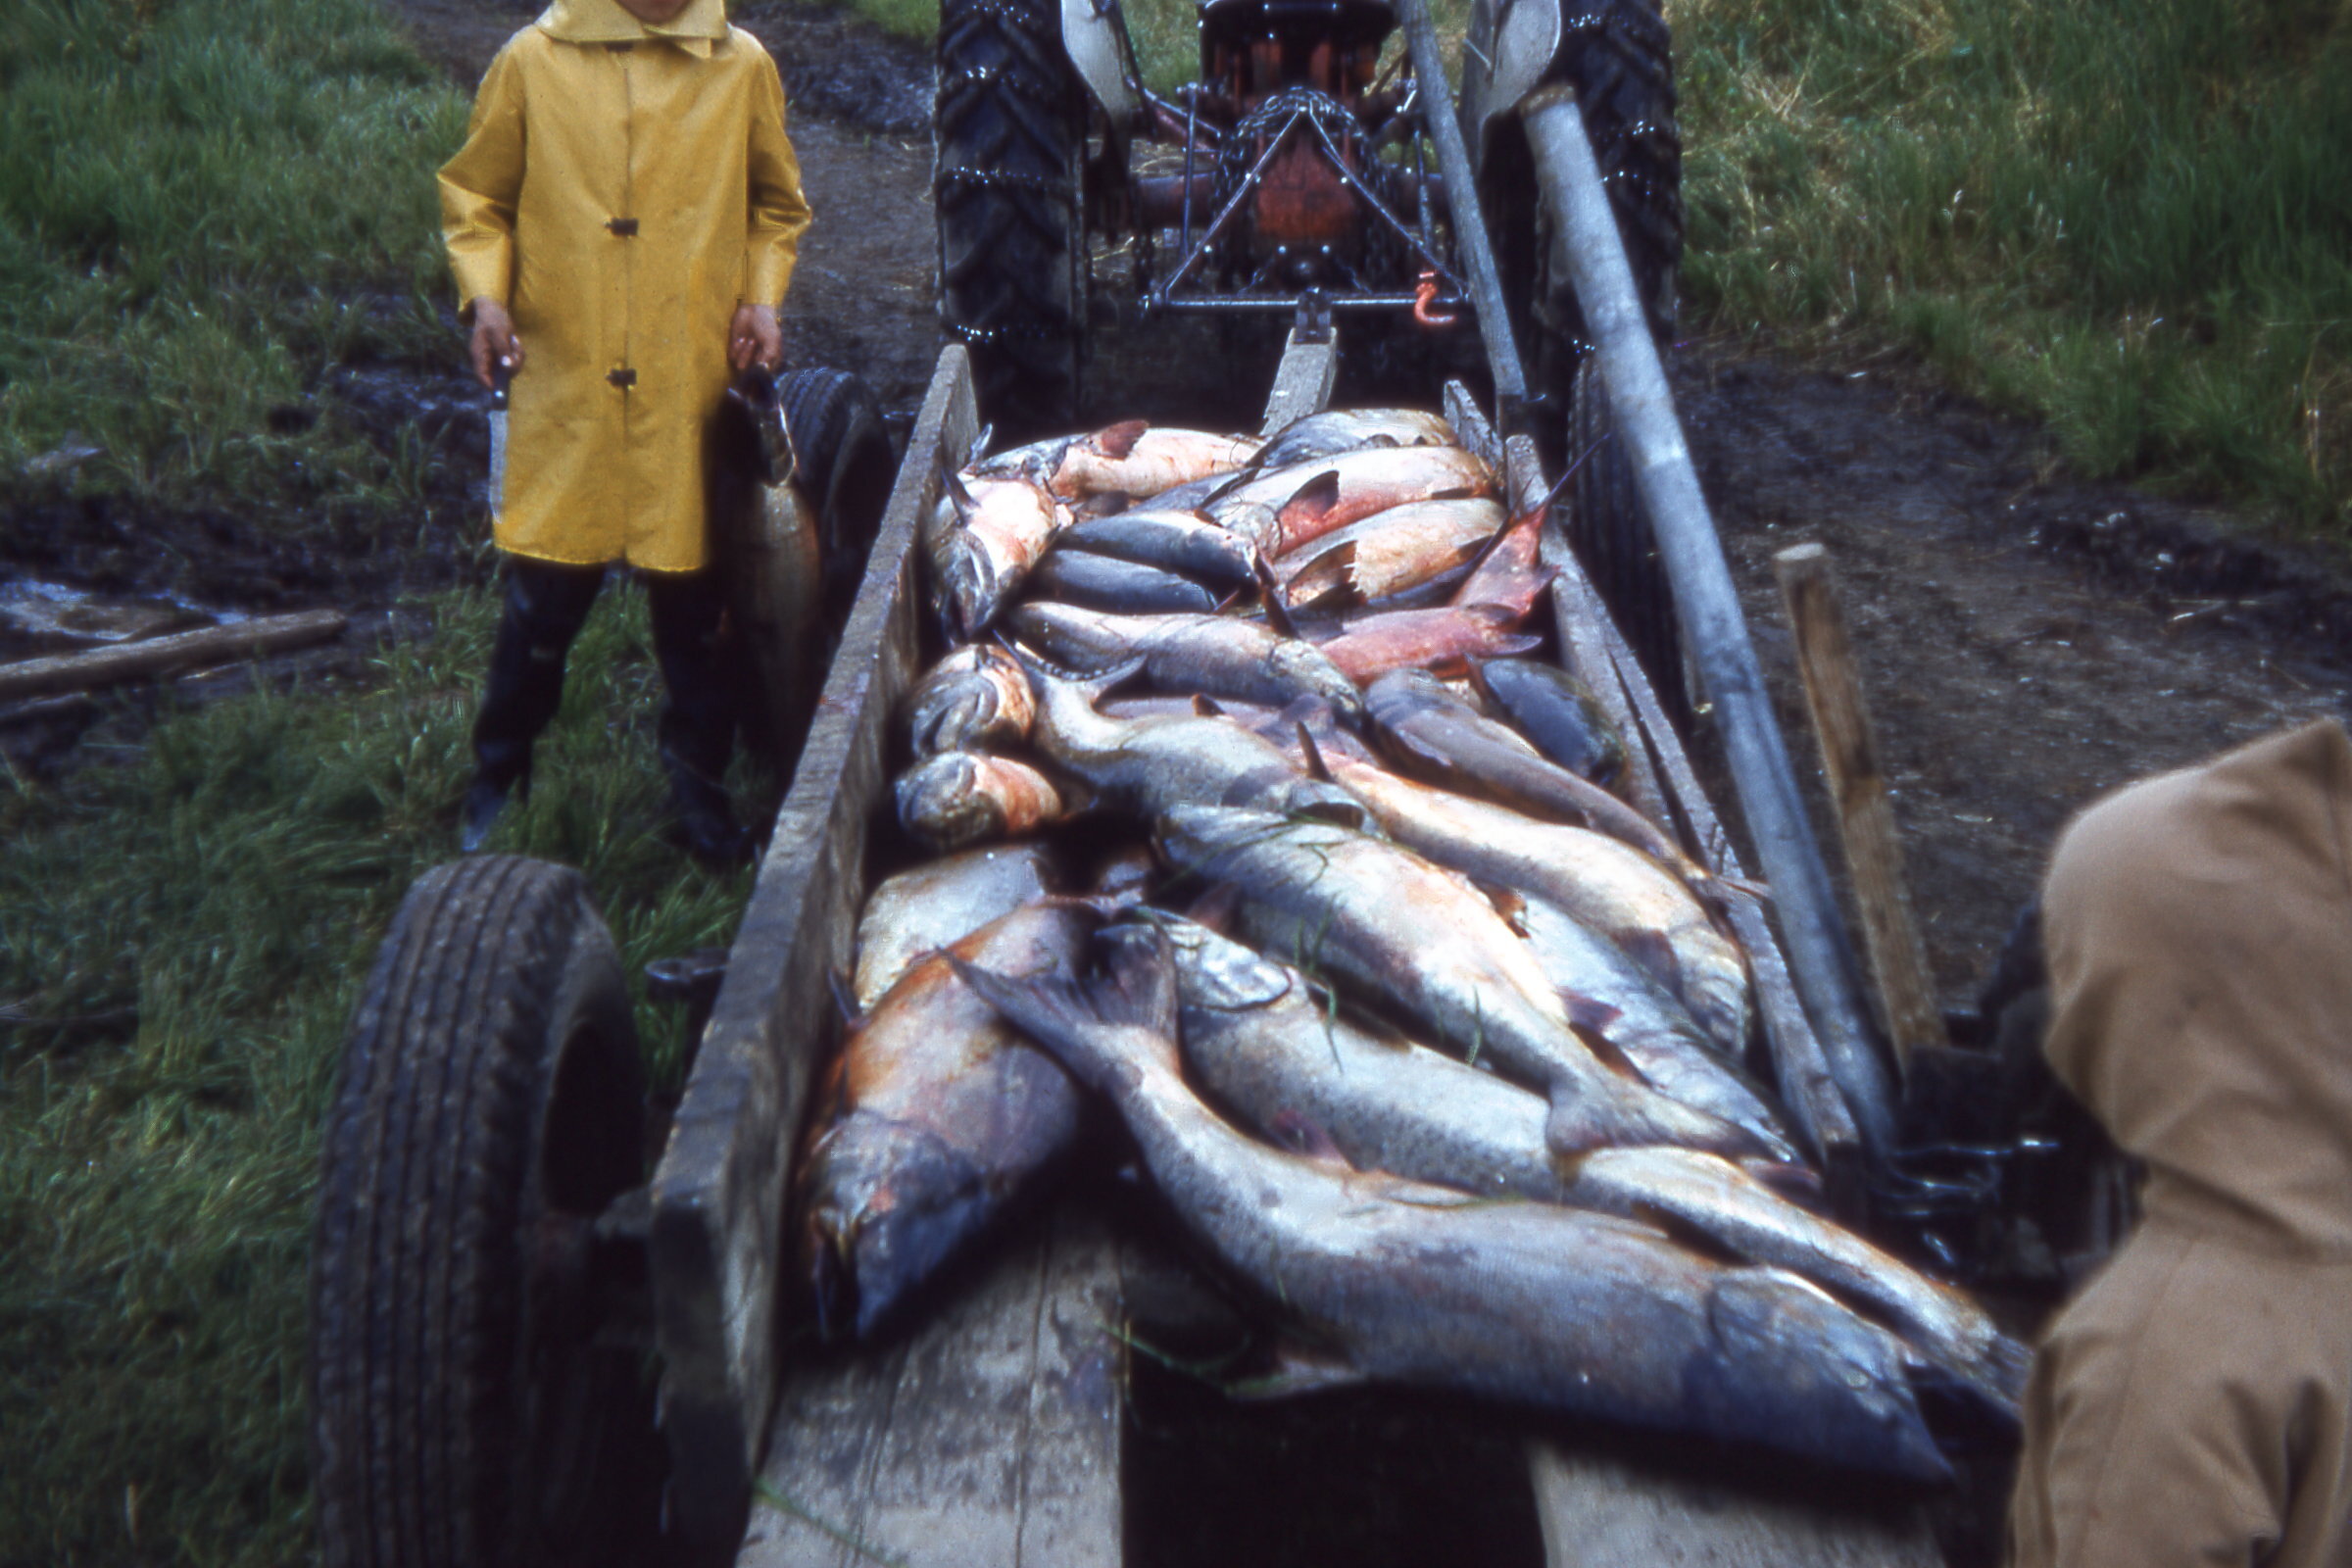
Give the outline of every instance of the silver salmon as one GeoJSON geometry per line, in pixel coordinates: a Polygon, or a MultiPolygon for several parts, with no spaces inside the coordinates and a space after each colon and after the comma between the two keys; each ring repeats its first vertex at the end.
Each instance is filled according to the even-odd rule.
{"type": "Polygon", "coordinates": [[[1386,447],[1449,446],[1459,444],[1450,424],[1440,415],[1412,409],[1367,409],[1345,411],[1329,410],[1302,416],[1282,428],[1258,453],[1252,462],[1263,468],[1276,468],[1365,448],[1386,447]]]}
{"type": "Polygon", "coordinates": [[[1117,615],[1048,603],[1021,605],[1009,618],[1016,635],[1060,666],[1083,673],[1099,673],[1140,658],[1144,678],[1156,690],[1281,707],[1301,696],[1321,696],[1347,723],[1359,722],[1364,709],[1355,685],[1310,644],[1282,636],[1265,626],[1227,615],[1117,615]]]}
{"type": "Polygon", "coordinates": [[[1569,1413],[1773,1446],[1810,1458],[1927,1481],[1950,1474],[1921,1415],[1909,1379],[1918,1362],[1898,1339],[1785,1271],[1711,1263],[1645,1224],[1548,1203],[1501,1201],[1276,1151],[1244,1136],[1208,1110],[1184,1084],[1177,1066],[1175,979],[1164,949],[1129,941],[1114,948],[1113,972],[1094,987],[1005,978],[966,965],[965,980],[1120,1111],[1158,1189],[1210,1250],[1337,1358],[1321,1382],[1358,1379],[1450,1390],[1569,1413]]]}
{"type": "Polygon", "coordinates": [[[1315,996],[1303,976],[1190,921],[1155,914],[1176,965],[1183,1061],[1211,1097],[1264,1136],[1322,1135],[1355,1167],[1480,1193],[1571,1204],[1680,1228],[1747,1262],[1780,1266],[1876,1313],[1923,1352],[2013,1419],[2028,1356],[1973,1301],[1788,1200],[1733,1163],[1706,1152],[1667,1149],[1610,1149],[1560,1160],[1544,1142],[1547,1107],[1540,1097],[1403,1038],[1367,1031],[1315,996]]]}
{"type": "Polygon", "coordinates": [[[1590,831],[1548,822],[1335,757],[1329,760],[1334,776],[1370,809],[1373,819],[1393,840],[1456,872],[1549,902],[1607,938],[1677,997],[1715,1043],[1734,1054],[1744,1048],[1748,1011],[1747,976],[1740,949],[1719,931],[1690,890],[1654,860],[1620,842],[1590,831]]]}
{"type": "Polygon", "coordinates": [[[1082,906],[1053,901],[1020,907],[913,966],[849,1030],[839,1070],[836,1112],[814,1143],[798,1190],[805,1194],[806,1244],[827,1336],[870,1335],[907,1294],[982,1233],[1076,1137],[1077,1093],[1063,1071],[1023,1040],[956,975],[952,956],[1021,974],[1070,968],[1097,917],[1082,906]]]}
{"type": "Polygon", "coordinates": [[[1149,821],[1179,805],[1251,806],[1277,813],[1302,812],[1360,823],[1364,811],[1341,786],[1308,777],[1281,748],[1226,716],[1187,713],[1132,719],[1107,717],[1095,705],[1096,688],[1034,670],[1040,712],[1035,734],[1036,746],[1054,765],[1084,783],[1103,803],[1130,810],[1149,821]]]}
{"type": "Polygon", "coordinates": [[[1288,820],[1261,811],[1178,806],[1160,818],[1159,844],[1171,865],[1208,885],[1233,884],[1241,928],[1255,947],[1335,978],[1476,1061],[1483,1057],[1545,1090],[1552,1103],[1550,1141],[1565,1152],[1606,1145],[1666,1143],[1747,1155],[1763,1153],[1753,1134],[1656,1093],[1621,1064],[1605,1063],[1577,1038],[1567,1006],[1522,940],[1475,891],[1412,854],[1368,835],[1326,822],[1288,820]]]}
{"type": "Polygon", "coordinates": [[[959,940],[1005,913],[1043,898],[1054,889],[1054,873],[1051,853],[1043,843],[1033,842],[974,849],[926,862],[883,880],[868,897],[859,916],[853,989],[858,1007],[866,1011],[920,957],[959,940]]]}
{"type": "Polygon", "coordinates": [[[1414,502],[1367,516],[1326,535],[1273,563],[1273,574],[1284,587],[1286,602],[1295,607],[1343,600],[1356,604],[1407,591],[1466,563],[1502,522],[1501,507],[1485,500],[1414,502]]]}
{"type": "Polygon", "coordinates": [[[895,787],[896,805],[903,826],[935,849],[952,849],[989,838],[1018,837],[1064,819],[1073,809],[1057,787],[1027,763],[980,753],[949,752],[920,762],[900,777],[895,787]]]}
{"type": "Polygon", "coordinates": [[[1552,761],[1604,788],[1611,787],[1622,773],[1627,754],[1623,739],[1586,683],[1565,669],[1539,660],[1508,659],[1473,662],[1469,674],[1481,697],[1552,761]]]}
{"type": "Polygon", "coordinates": [[[1204,510],[1219,523],[1249,538],[1269,558],[1277,558],[1362,517],[1407,503],[1436,499],[1484,497],[1494,493],[1494,475],[1479,459],[1460,447],[1368,448],[1259,473],[1219,494],[1204,510]]]}
{"type": "Polygon", "coordinates": [[[1056,532],[1070,520],[1068,509],[1041,486],[1024,477],[956,479],[951,476],[936,509],[928,538],[932,564],[941,594],[965,641],[974,637],[988,625],[1049,549],[1056,532]]]}
{"type": "Polygon", "coordinates": [[[1056,547],[1031,570],[1025,587],[1038,597],[1116,613],[1206,613],[1216,610],[1220,597],[1201,584],[1176,572],[1107,555],[1056,547]]]}
{"type": "Polygon", "coordinates": [[[1178,572],[1225,588],[1239,588],[1255,581],[1256,552],[1248,542],[1190,512],[1152,508],[1076,521],[1056,538],[1056,550],[1083,550],[1178,572]]]}
{"type": "Polygon", "coordinates": [[[986,644],[970,644],[947,654],[917,683],[907,699],[912,754],[919,760],[952,751],[1013,745],[1025,739],[1034,717],[1034,703],[1028,680],[1015,659],[1000,648],[986,644]]]}

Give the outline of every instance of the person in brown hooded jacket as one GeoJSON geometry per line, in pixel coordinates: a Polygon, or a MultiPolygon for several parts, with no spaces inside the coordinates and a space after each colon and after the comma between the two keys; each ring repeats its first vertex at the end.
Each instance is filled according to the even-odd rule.
{"type": "Polygon", "coordinates": [[[2042,897],[2053,1011],[2045,1052],[2055,1073],[2145,1170],[2141,1226],[2046,1333],[2027,1393],[2024,1453],[2009,1520],[2013,1568],[2165,1568],[2188,1564],[2307,1568],[2352,1563],[2352,741],[2329,719],[2273,736],[2192,768],[2138,782],[2089,808],[2061,836],[2042,897]]]}

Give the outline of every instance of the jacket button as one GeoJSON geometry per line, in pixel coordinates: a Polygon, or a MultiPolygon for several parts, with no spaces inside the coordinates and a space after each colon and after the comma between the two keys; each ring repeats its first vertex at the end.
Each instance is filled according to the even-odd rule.
{"type": "Polygon", "coordinates": [[[633,218],[610,220],[606,225],[610,232],[616,236],[625,238],[636,237],[639,231],[639,221],[633,218]]]}
{"type": "Polygon", "coordinates": [[[613,386],[625,390],[633,387],[637,379],[637,372],[632,368],[622,368],[610,371],[606,379],[613,386]]]}

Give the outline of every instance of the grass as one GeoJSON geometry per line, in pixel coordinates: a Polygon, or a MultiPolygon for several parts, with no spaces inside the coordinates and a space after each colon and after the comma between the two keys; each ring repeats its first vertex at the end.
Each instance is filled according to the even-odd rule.
{"type": "MultiPolygon", "coordinates": [[[[439,636],[384,654],[374,689],[228,699],[169,717],[129,766],[91,766],[50,791],[0,776],[0,1003],[20,1016],[88,1024],[0,1029],[0,1564],[155,1562],[260,1565],[297,1560],[310,1550],[302,1382],[304,1281],[318,1135],[358,985],[407,885],[451,854],[468,729],[496,609],[489,595],[466,591],[435,602],[439,636]]],[[[635,979],[649,959],[729,938],[750,874],[706,875],[656,837],[662,816],[651,727],[659,691],[639,596],[608,595],[576,649],[564,711],[542,747],[538,794],[492,845],[582,867],[635,979]]],[[[675,1083],[683,1026],[673,1010],[638,1009],[658,1079],[675,1083]]]]}
{"type": "Polygon", "coordinates": [[[2352,145],[2352,11],[2337,0],[2059,0],[2025,8],[1989,0],[1689,0],[1674,10],[1682,77],[1690,230],[1688,284],[1693,321],[1817,349],[1900,348],[1999,406],[2046,419],[2077,467],[2094,475],[2151,478],[2191,493],[2245,502],[2343,539],[2352,517],[2352,206],[2343,193],[2352,145]]]}
{"type": "Polygon", "coordinates": [[[446,331],[436,315],[446,291],[429,171],[462,134],[466,104],[418,58],[371,0],[10,0],[0,24],[0,504],[60,491],[129,498],[153,507],[228,509],[286,526],[361,523],[418,509],[422,447],[387,451],[314,400],[330,367],[372,360],[446,359],[446,331]]]}

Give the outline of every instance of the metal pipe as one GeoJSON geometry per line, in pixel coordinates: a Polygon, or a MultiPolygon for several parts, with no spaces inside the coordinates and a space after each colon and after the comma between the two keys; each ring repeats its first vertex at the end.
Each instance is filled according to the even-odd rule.
{"type": "Polygon", "coordinates": [[[1413,65],[1416,92],[1423,101],[1422,120],[1435,146],[1453,223],[1455,249],[1467,277],[1495,388],[1497,405],[1507,434],[1527,397],[1527,384],[1476,188],[1475,175],[1461,132],[1436,31],[1424,0],[1399,0],[1397,8],[1413,65]]]}
{"type": "Polygon", "coordinates": [[[1856,978],[1850,946],[1714,526],[1694,469],[1609,202],[1572,90],[1555,85],[1536,92],[1522,106],[1542,195],[1562,237],[1580,310],[1596,347],[1618,437],[1625,444],[1671,585],[1682,628],[1724,736],[1736,789],[1775,906],[1797,986],[1869,1152],[1882,1159],[1892,1144],[1894,1116],[1889,1075],[1856,978]]]}

